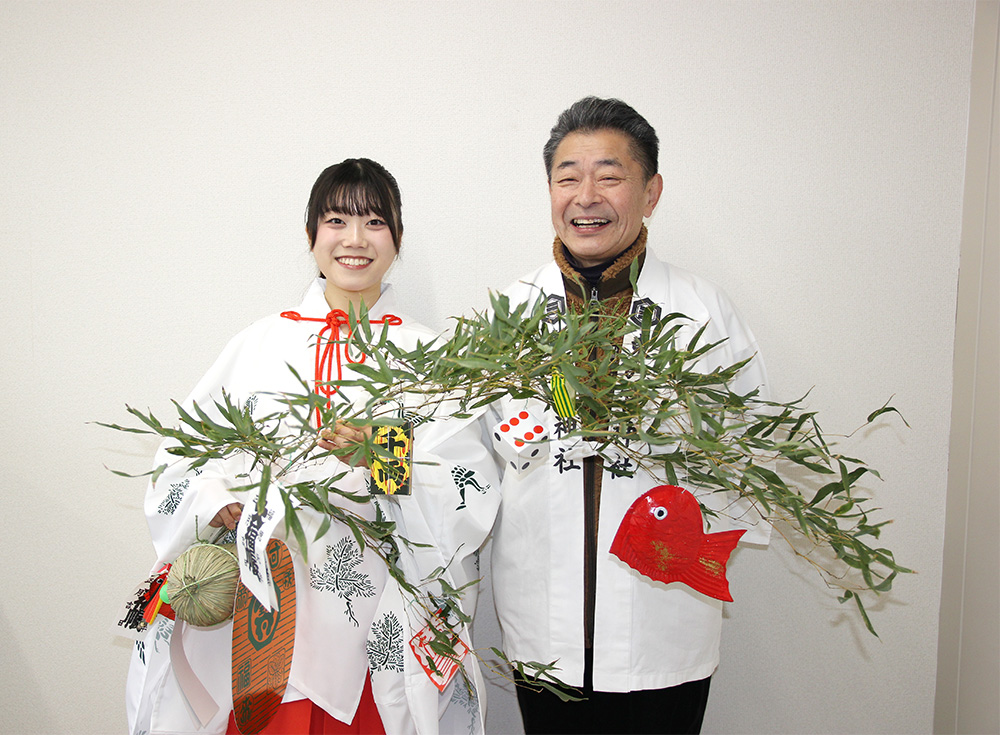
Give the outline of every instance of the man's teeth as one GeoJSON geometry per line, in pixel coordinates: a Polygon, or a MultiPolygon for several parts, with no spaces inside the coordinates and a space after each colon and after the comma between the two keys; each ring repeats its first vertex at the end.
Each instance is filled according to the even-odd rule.
{"type": "Polygon", "coordinates": [[[351,266],[364,266],[371,262],[371,259],[354,257],[341,257],[337,258],[338,262],[344,265],[351,266]]]}
{"type": "Polygon", "coordinates": [[[609,220],[601,218],[577,218],[572,220],[573,225],[584,227],[592,226],[593,227],[607,225],[611,221],[609,220]]]}

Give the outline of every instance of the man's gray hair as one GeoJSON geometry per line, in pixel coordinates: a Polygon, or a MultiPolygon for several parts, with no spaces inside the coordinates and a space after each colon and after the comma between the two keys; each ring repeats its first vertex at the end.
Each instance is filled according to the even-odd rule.
{"type": "Polygon", "coordinates": [[[547,173],[550,179],[553,159],[557,147],[568,134],[575,132],[589,133],[607,129],[621,132],[630,139],[632,156],[641,164],[646,182],[658,172],[658,140],[655,130],[641,115],[625,102],[613,98],[605,99],[589,96],[578,101],[561,113],[543,150],[544,161],[547,173]]]}

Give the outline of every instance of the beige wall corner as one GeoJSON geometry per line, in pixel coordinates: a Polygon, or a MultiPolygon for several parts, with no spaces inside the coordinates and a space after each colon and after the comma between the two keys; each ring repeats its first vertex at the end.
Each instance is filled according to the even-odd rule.
{"type": "Polygon", "coordinates": [[[1000,245],[1000,113],[997,106],[1000,101],[1000,1],[981,1],[976,3],[965,199],[954,358],[954,386],[940,627],[938,675],[934,726],[936,733],[1000,733],[1000,561],[1000,486],[1000,398],[1000,348],[1000,309],[998,305],[1000,245]]]}

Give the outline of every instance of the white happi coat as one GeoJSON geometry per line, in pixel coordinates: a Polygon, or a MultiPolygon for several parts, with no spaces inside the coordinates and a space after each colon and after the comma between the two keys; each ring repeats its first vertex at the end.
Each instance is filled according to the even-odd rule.
{"type": "MultiPolygon", "coordinates": [[[[475,656],[467,655],[464,662],[473,688],[466,687],[459,673],[441,694],[421,667],[408,643],[423,623],[381,562],[368,548],[362,554],[350,530],[336,521],[322,538],[313,540],[323,518],[317,511],[304,506],[297,511],[309,543],[306,562],[294,537],[288,538],[282,521],[272,535],[288,544],[294,562],[297,610],[294,653],[284,702],[307,697],[336,718],[351,723],[361,696],[366,673],[371,668],[373,694],[387,733],[483,733],[484,691],[475,656]],[[331,584],[336,555],[342,569],[350,566],[352,585],[331,584]]],[[[421,580],[439,567],[447,567],[445,579],[456,588],[478,577],[478,550],[492,524],[499,501],[498,481],[477,420],[433,419],[414,428],[412,495],[376,498],[386,515],[397,522],[399,535],[430,547],[413,549],[403,545],[399,563],[411,581],[421,580]]],[[[174,622],[159,616],[136,647],[126,688],[130,733],[223,733],[231,708],[231,621],[209,629],[183,625],[183,648],[195,674],[219,706],[208,722],[200,723],[180,688],[169,653],[174,622]]],[[[304,392],[288,365],[311,383],[315,370],[317,334],[324,324],[291,320],[275,315],[256,322],[233,339],[184,404],[190,410],[193,401],[209,412],[224,388],[237,405],[249,405],[258,418],[283,409],[276,394],[304,392]]],[[[245,457],[211,461],[196,472],[165,451],[166,442],[157,453],[155,464],[173,463],[148,490],[145,509],[158,559],[154,571],[195,543],[196,519],[202,539],[211,535],[208,523],[224,505],[246,497],[229,489],[246,483],[238,475],[251,469],[245,457]]],[[[289,484],[349,471],[337,487],[355,493],[367,493],[368,471],[328,458],[312,460],[284,482],[289,484]]],[[[389,340],[406,350],[434,340],[434,334],[403,316],[401,325],[388,327],[389,340]]],[[[302,317],[325,318],[328,312],[323,279],[316,279],[297,311],[302,317]]],[[[398,312],[388,285],[368,316],[373,321],[398,312]]],[[[334,401],[364,402],[368,395],[358,388],[344,387],[334,401]]],[[[341,500],[341,505],[373,519],[373,506],[341,500]]],[[[464,593],[461,608],[470,615],[475,609],[475,587],[464,593]]],[[[347,360],[342,360],[343,380],[357,377],[347,360]]],[[[471,647],[470,634],[463,627],[462,638],[471,647]]]]}
{"type": "MultiPolygon", "coordinates": [[[[582,458],[595,453],[587,442],[563,440],[559,417],[536,402],[507,400],[493,406],[497,422],[525,408],[541,420],[551,437],[546,460],[519,476],[507,466],[502,483],[503,501],[494,534],[491,571],[495,602],[502,629],[504,651],[511,659],[558,663],[558,676],[573,687],[584,684],[584,504],[582,458]]],[[[605,459],[599,513],[593,683],[596,691],[624,692],[672,686],[710,676],[718,665],[722,603],[679,583],[664,584],[642,576],[608,551],[627,508],[642,494],[667,480],[654,480],[641,469],[631,478],[610,473],[605,459]]],[[[680,331],[676,343],[684,347],[700,325],[708,323],[702,343],[727,340],[702,358],[702,369],[725,367],[758,353],[755,338],[724,293],[706,281],[686,271],[661,262],[648,249],[632,301],[632,314],[658,306],[661,317],[678,311],[695,321],[680,331]]],[[[747,527],[741,542],[767,544],[770,526],[744,503],[734,507],[727,495],[704,493],[687,484],[702,503],[722,513],[712,521],[710,532],[747,527]]],[[[546,299],[551,310],[565,310],[565,293],[561,272],[554,262],[535,271],[505,290],[512,304],[546,299]]],[[[765,368],[759,356],[754,358],[731,384],[734,391],[742,394],[766,385],[765,368]]],[[[625,457],[615,455],[616,462],[631,463],[625,457]]]]}

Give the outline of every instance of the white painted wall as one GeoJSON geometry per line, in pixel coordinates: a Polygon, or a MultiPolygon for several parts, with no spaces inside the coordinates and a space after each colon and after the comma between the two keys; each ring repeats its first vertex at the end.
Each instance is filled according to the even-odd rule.
{"type": "MultiPolygon", "coordinates": [[[[883,471],[870,490],[894,523],[883,541],[920,574],[903,579],[873,614],[879,641],[779,544],[767,552],[739,551],[731,566],[734,595],[705,727],[706,733],[924,733],[932,728],[957,270],[962,209],[973,5],[969,2],[421,2],[170,3],[5,0],[0,3],[0,255],[4,404],[0,426],[6,547],[0,567],[0,732],[121,732],[128,646],[108,633],[116,607],[153,561],[141,510],[143,483],[113,477],[104,466],[146,470],[154,446],[87,423],[125,420],[124,403],[166,411],[169,398],[184,396],[230,336],[254,318],[296,304],[312,273],[301,223],[309,186],[324,165],[362,154],[386,163],[403,187],[407,235],[394,276],[409,311],[433,327],[445,327],[448,315],[486,305],[486,294],[546,259],[552,236],[540,149],[558,112],[584,94],[622,97],[647,116],[661,135],[665,194],[649,228],[658,254],[724,285],[758,333],[779,398],[805,394],[830,432],[849,432],[889,396],[908,418],[854,435],[845,446],[883,471]]],[[[519,731],[513,698],[501,691],[492,696],[491,733],[519,731]]],[[[477,642],[486,646],[497,636],[484,608],[477,642]]]]}

